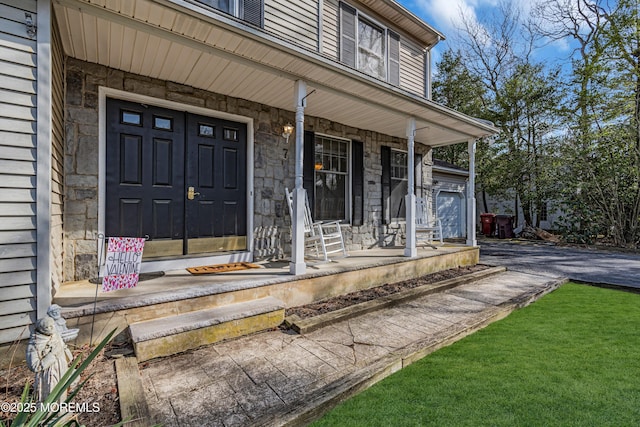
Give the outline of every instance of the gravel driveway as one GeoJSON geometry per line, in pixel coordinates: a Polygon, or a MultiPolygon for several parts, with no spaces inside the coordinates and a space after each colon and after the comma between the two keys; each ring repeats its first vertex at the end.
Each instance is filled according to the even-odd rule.
{"type": "Polygon", "coordinates": [[[640,254],[594,249],[584,249],[572,247],[557,246],[543,242],[519,241],[492,239],[482,239],[477,242],[480,247],[480,263],[505,266],[510,270],[528,273],[536,273],[552,277],[565,276],[575,280],[603,284],[640,288],[640,254]]]}

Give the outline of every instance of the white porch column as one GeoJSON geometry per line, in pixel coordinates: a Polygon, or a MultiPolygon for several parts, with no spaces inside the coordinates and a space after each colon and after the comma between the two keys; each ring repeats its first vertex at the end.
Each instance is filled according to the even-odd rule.
{"type": "Polygon", "coordinates": [[[467,192],[467,238],[466,242],[467,246],[477,246],[476,233],[476,210],[475,187],[475,149],[476,147],[475,140],[470,140],[468,143],[469,171],[469,176],[467,192]]]}
{"type": "Polygon", "coordinates": [[[415,167],[414,142],[416,126],[415,118],[411,117],[407,119],[406,132],[408,143],[408,187],[407,194],[405,198],[406,214],[406,245],[404,253],[406,257],[413,257],[417,256],[415,225],[415,203],[416,199],[415,192],[415,167]]]}
{"type": "Polygon", "coordinates": [[[304,142],[304,106],[307,89],[305,81],[297,80],[294,85],[295,129],[295,185],[293,197],[293,210],[295,218],[291,218],[292,222],[292,240],[290,270],[290,274],[297,275],[306,273],[306,264],[304,260],[304,223],[305,191],[303,187],[303,164],[304,142]]]}

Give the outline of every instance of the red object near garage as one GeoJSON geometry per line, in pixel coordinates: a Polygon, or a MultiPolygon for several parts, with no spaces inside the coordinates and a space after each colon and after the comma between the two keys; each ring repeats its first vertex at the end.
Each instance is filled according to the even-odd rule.
{"type": "Polygon", "coordinates": [[[496,220],[496,215],[492,213],[484,213],[479,216],[481,217],[482,233],[483,234],[488,237],[491,237],[495,235],[496,225],[495,218],[496,220]]]}

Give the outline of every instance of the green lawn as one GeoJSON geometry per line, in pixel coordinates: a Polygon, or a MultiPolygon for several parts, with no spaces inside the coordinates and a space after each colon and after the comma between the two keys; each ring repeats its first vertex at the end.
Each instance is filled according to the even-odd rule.
{"type": "Polygon", "coordinates": [[[436,352],[384,380],[338,407],[317,422],[315,426],[614,426],[640,426],[640,295],[569,283],[533,304],[450,346],[436,352]]]}

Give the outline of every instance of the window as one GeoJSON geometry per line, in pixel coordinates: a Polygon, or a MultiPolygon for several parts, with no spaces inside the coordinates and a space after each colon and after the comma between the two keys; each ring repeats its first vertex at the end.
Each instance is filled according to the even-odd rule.
{"type": "Polygon", "coordinates": [[[385,146],[381,146],[382,175],[382,189],[383,221],[387,224],[406,220],[406,205],[405,200],[408,190],[408,181],[409,173],[414,173],[415,181],[415,192],[418,197],[422,196],[422,155],[416,154],[414,160],[415,169],[413,172],[408,169],[408,152],[398,150],[385,146]]]}
{"type": "Polygon", "coordinates": [[[349,165],[349,141],[320,135],[316,135],[314,153],[314,191],[313,216],[314,220],[346,220],[347,212],[349,165]]]}
{"type": "Polygon", "coordinates": [[[399,44],[400,40],[399,36],[368,18],[355,9],[345,3],[340,3],[340,59],[343,63],[367,74],[395,85],[399,85],[399,44]]]}
{"type": "Polygon", "coordinates": [[[196,1],[228,14],[260,27],[263,27],[263,0],[196,0],[196,1]]]}
{"type": "Polygon", "coordinates": [[[238,141],[238,129],[228,128],[225,127],[223,131],[223,139],[229,141],[238,141]]]}
{"type": "Polygon", "coordinates": [[[141,126],[142,126],[142,115],[141,113],[123,110],[121,110],[121,123],[126,124],[141,126]]]}
{"type": "Polygon", "coordinates": [[[211,125],[203,124],[199,123],[198,128],[198,136],[213,138],[215,135],[215,126],[211,125]]]}
{"type": "Polygon", "coordinates": [[[173,129],[173,119],[154,115],[153,118],[153,128],[156,129],[172,131],[173,129]]]}
{"type": "Polygon", "coordinates": [[[357,65],[359,70],[381,79],[386,79],[385,46],[384,39],[385,31],[363,19],[359,19],[358,24],[358,52],[357,65]]]}
{"type": "Polygon", "coordinates": [[[544,201],[540,207],[540,221],[548,221],[548,203],[544,201]]]}
{"type": "Polygon", "coordinates": [[[391,149],[391,168],[390,172],[391,184],[391,191],[390,216],[391,221],[403,221],[406,217],[405,197],[408,191],[408,153],[391,149]]]}

